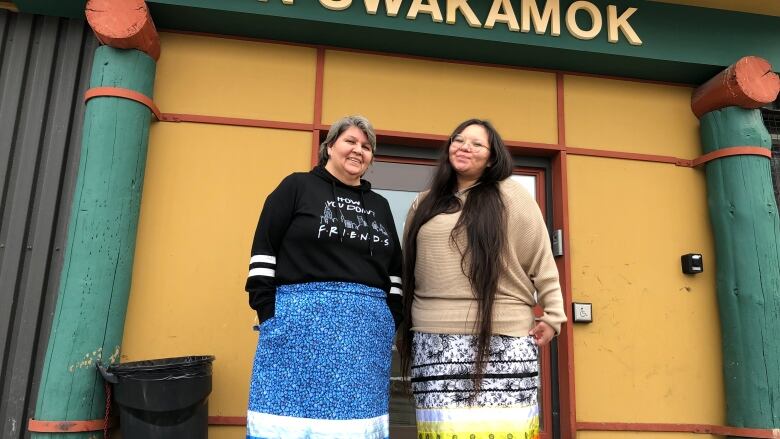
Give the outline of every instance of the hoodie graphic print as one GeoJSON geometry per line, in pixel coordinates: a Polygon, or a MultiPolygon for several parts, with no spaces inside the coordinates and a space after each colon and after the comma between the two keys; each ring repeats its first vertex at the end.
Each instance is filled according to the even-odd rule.
{"type": "Polygon", "coordinates": [[[388,201],[371,190],[370,184],[362,179],[360,186],[352,187],[344,184],[319,165],[308,173],[294,173],[285,178],[266,200],[258,224],[253,243],[246,289],[249,294],[249,305],[256,310],[261,323],[273,316],[277,285],[311,282],[352,282],[382,289],[387,293],[387,302],[397,327],[401,319],[401,249],[388,201]]]}
{"type": "Polygon", "coordinates": [[[391,245],[391,237],[384,224],[377,222],[376,211],[363,207],[362,201],[338,195],[334,200],[326,200],[324,206],[316,238],[320,239],[324,237],[339,236],[343,239],[355,239],[371,243],[369,249],[372,252],[374,243],[387,247],[391,245]]]}

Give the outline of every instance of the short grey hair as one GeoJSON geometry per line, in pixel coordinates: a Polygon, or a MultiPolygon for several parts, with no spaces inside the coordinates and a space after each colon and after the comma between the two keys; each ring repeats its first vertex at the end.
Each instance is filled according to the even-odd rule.
{"type": "Polygon", "coordinates": [[[375,154],[377,146],[376,135],[372,126],[368,119],[359,115],[350,115],[342,118],[332,124],[324,141],[320,144],[319,151],[319,165],[323,166],[328,162],[329,158],[327,149],[334,144],[340,135],[350,127],[356,127],[362,131],[367,137],[372,149],[372,155],[375,154]]]}

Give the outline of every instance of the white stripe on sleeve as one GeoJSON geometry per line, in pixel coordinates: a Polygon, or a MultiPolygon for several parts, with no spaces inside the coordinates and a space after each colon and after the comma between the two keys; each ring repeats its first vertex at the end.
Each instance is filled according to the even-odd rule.
{"type": "Polygon", "coordinates": [[[255,263],[263,263],[276,264],[276,258],[275,256],[265,255],[253,255],[250,260],[250,264],[255,263]]]}
{"type": "Polygon", "coordinates": [[[254,268],[249,271],[249,273],[248,277],[259,276],[274,277],[275,275],[275,270],[266,268],[254,268]]]}

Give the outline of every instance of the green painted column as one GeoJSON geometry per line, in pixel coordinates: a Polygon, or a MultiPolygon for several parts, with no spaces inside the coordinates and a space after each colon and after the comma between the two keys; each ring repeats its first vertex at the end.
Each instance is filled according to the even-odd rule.
{"type": "MultiPolygon", "coordinates": [[[[96,97],[87,102],[79,167],[68,232],[67,243],[56,308],[37,400],[35,419],[44,421],[103,419],[105,400],[103,384],[94,364],[99,360],[106,364],[118,362],[130,286],[151,115],[150,109],[139,103],[116,97],[96,97]]],[[[139,50],[123,50],[102,46],[95,52],[90,87],[123,87],[152,97],[156,65],[152,58],[139,50]]],[[[94,433],[36,433],[33,438],[79,438],[102,437],[94,433]]]]}
{"type": "MultiPolygon", "coordinates": [[[[714,232],[717,256],[717,291],[722,332],[723,366],[727,404],[727,419],[730,426],[753,428],[780,428],[780,318],[780,223],[771,180],[770,161],[760,156],[732,156],[709,162],[706,166],[709,211],[714,232]]],[[[701,119],[701,135],[703,150],[707,153],[731,146],[750,146],[771,147],[771,140],[762,120],[760,110],[749,110],[736,107],[727,107],[704,114],[701,119]]]]}

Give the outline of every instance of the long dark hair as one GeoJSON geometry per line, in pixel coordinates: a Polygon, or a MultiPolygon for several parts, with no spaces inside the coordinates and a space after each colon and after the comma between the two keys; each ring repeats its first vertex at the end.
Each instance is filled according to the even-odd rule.
{"type": "Polygon", "coordinates": [[[473,398],[480,390],[492,332],[493,306],[500,272],[504,265],[502,260],[496,261],[502,257],[505,245],[507,224],[505,210],[498,186],[499,182],[509,177],[512,171],[512,159],[496,129],[487,120],[471,119],[463,122],[454,130],[450,138],[459,134],[470,125],[479,125],[487,131],[490,147],[488,165],[478,180],[479,184],[471,188],[464,204],[454,194],[457,189],[457,175],[449,160],[450,140],[442,148],[429,193],[419,203],[414,216],[406,228],[404,241],[403,274],[404,308],[406,318],[403,323],[400,341],[402,368],[406,375],[410,374],[412,336],[411,331],[411,314],[415,288],[415,271],[418,234],[422,226],[435,216],[444,213],[453,213],[463,209],[449,239],[457,243],[456,236],[464,231],[467,239],[466,248],[458,248],[462,256],[461,267],[463,274],[468,277],[472,291],[478,303],[477,321],[479,326],[477,341],[473,398]]]}

